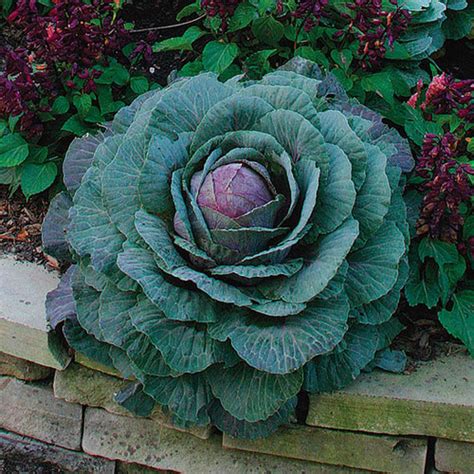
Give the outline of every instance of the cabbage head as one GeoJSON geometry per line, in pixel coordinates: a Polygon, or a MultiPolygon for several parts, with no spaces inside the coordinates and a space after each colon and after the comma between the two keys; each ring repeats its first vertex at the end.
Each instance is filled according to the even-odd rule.
{"type": "Polygon", "coordinates": [[[315,65],[298,58],[257,82],[234,79],[222,84],[212,73],[179,80],[162,90],[149,92],[118,112],[106,133],[75,140],[69,149],[64,166],[65,192],[56,197],[45,221],[43,239],[46,250],[62,258],[71,253],[73,263],[58,288],[48,296],[47,309],[52,327],[61,322],[69,346],[98,362],[116,368],[131,383],[115,398],[134,413],[147,416],[157,403],[180,426],[212,424],[230,435],[251,438],[264,437],[293,418],[300,393],[329,391],[345,386],[373,363],[402,327],[393,317],[407,274],[408,231],[405,206],[402,197],[403,173],[413,166],[408,144],[377,115],[346,95],[332,76],[323,76],[315,65]]]}

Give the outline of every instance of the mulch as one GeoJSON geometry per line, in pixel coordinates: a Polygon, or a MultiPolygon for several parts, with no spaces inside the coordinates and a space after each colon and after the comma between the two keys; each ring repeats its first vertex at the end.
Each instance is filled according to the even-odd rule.
{"type": "Polygon", "coordinates": [[[46,195],[42,194],[31,198],[27,201],[21,193],[17,192],[11,197],[8,187],[4,185],[0,185],[0,254],[7,254],[14,255],[17,259],[45,265],[51,268],[57,268],[58,265],[55,259],[44,254],[41,247],[41,225],[48,208],[49,202],[46,195]]]}

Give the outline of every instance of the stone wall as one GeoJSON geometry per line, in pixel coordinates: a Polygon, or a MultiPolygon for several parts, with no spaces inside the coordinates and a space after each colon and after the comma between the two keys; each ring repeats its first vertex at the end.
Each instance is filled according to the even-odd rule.
{"type": "Polygon", "coordinates": [[[281,473],[348,473],[386,472],[403,474],[433,472],[474,473],[474,361],[461,349],[420,366],[411,375],[397,375],[379,372],[363,375],[347,389],[331,394],[311,396],[306,424],[282,427],[268,439],[253,441],[238,440],[207,428],[175,430],[167,416],[157,408],[149,418],[135,418],[113,401],[113,396],[125,382],[109,371],[78,354],[72,359],[55,336],[47,332],[43,307],[46,292],[55,284],[56,276],[36,267],[0,259],[0,472],[46,472],[59,472],[138,473],[156,470],[201,474],[281,473]],[[29,285],[19,285],[18,271],[29,276],[29,285]]]}

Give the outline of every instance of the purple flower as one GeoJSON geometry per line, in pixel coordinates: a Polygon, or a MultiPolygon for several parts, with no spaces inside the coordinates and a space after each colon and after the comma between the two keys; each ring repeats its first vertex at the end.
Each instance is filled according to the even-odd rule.
{"type": "MultiPolygon", "coordinates": [[[[458,243],[462,241],[461,231],[464,223],[464,218],[460,211],[461,203],[468,205],[474,193],[474,188],[469,181],[469,175],[474,175],[474,169],[470,164],[457,162],[455,158],[458,153],[459,143],[455,136],[449,132],[442,136],[431,134],[426,134],[422,148],[422,154],[418,161],[416,169],[417,175],[424,179],[421,190],[424,194],[420,216],[417,225],[417,234],[421,236],[428,235],[432,238],[458,243]]],[[[467,246],[463,244],[466,249],[470,247],[469,241],[467,246]]]]}

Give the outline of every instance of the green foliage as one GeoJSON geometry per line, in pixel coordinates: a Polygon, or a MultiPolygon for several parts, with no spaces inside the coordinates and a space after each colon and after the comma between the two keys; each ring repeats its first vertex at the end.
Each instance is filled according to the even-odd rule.
{"type": "MultiPolygon", "coordinates": [[[[253,79],[257,79],[296,55],[315,62],[336,76],[348,93],[401,126],[406,122],[406,112],[401,104],[410,94],[418,79],[428,81],[429,76],[419,63],[442,48],[446,39],[461,39],[470,32],[474,18],[474,8],[465,1],[430,0],[399,2],[400,7],[408,10],[410,14],[408,30],[402,34],[393,45],[385,44],[386,53],[376,66],[362,67],[365,60],[358,41],[350,32],[349,22],[343,15],[352,12],[347,7],[348,1],[330,2],[323,15],[309,31],[306,27],[307,15],[296,18],[297,2],[242,0],[231,17],[227,21],[225,30],[219,17],[207,17],[203,29],[193,25],[180,37],[165,40],[155,45],[155,49],[193,50],[197,53],[194,62],[186,64],[179,73],[185,77],[205,71],[217,72],[224,79],[243,73],[253,79]],[[335,32],[341,32],[342,36],[335,36],[335,32]]],[[[201,1],[197,0],[183,10],[187,13],[199,11],[201,1]]],[[[386,0],[382,7],[389,12],[394,12],[397,8],[386,0]]]]}
{"type": "Polygon", "coordinates": [[[138,414],[148,413],[154,401],[170,413],[178,426],[212,424],[234,436],[253,438],[266,436],[292,418],[300,390],[316,392],[340,388],[376,364],[393,369],[402,365],[397,355],[382,352],[402,328],[393,317],[407,273],[406,258],[409,237],[403,200],[401,170],[409,171],[414,164],[406,142],[377,115],[356,101],[348,99],[333,76],[324,76],[315,64],[298,58],[259,81],[218,81],[216,73],[178,80],[163,90],[144,94],[117,114],[106,136],[82,138],[73,142],[64,166],[66,186],[73,200],[69,210],[67,195],[58,196],[45,219],[43,242],[49,252],[62,258],[67,247],[75,264],[56,291],[48,296],[48,316],[53,326],[65,319],[64,333],[71,347],[136,379],[131,387],[117,395],[117,401],[138,414]],[[225,181],[232,170],[232,181],[225,181]]]}

